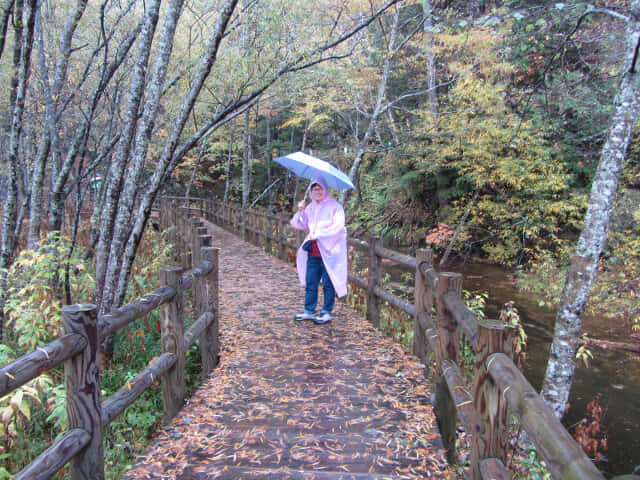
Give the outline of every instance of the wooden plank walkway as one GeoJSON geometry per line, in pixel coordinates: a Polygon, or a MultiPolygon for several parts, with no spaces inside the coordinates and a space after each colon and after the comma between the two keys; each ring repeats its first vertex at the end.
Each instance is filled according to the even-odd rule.
{"type": "Polygon", "coordinates": [[[164,479],[187,480],[224,479],[365,479],[370,480],[427,478],[442,479],[455,478],[446,462],[429,399],[430,393],[422,377],[423,370],[417,359],[402,350],[341,301],[337,302],[333,322],[320,326],[307,322],[295,322],[292,317],[302,308],[303,294],[294,269],[216,226],[209,224],[214,246],[220,247],[221,362],[219,367],[189,401],[171,425],[159,432],[145,455],[139,458],[124,479],[164,479]]]}

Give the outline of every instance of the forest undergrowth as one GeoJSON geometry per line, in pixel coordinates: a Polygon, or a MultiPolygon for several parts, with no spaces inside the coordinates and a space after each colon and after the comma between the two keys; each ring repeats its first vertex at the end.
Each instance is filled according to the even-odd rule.
{"type": "MultiPolygon", "coordinates": [[[[7,303],[7,322],[0,350],[0,364],[4,365],[30,351],[47,344],[62,334],[61,309],[66,302],[65,283],[73,303],[90,303],[93,296],[93,262],[88,261],[75,249],[70,253],[71,243],[64,237],[50,235],[37,250],[23,250],[9,270],[9,285],[7,303]]],[[[59,366],[4,397],[0,401],[0,479],[10,478],[32,461],[67,430],[66,399],[63,368],[59,366]]],[[[117,480],[130,466],[135,456],[143,452],[162,419],[162,402],[159,382],[155,382],[142,396],[104,429],[105,472],[107,480],[117,480]]],[[[101,358],[101,384],[103,401],[136,376],[155,357],[160,356],[160,311],[156,310],[130,324],[116,336],[113,359],[101,358]]],[[[155,290],[159,285],[159,269],[172,263],[172,251],[163,234],[149,227],[142,242],[133,271],[126,303],[155,290]]],[[[187,352],[186,365],[187,396],[194,391],[200,380],[198,342],[187,352]]],[[[185,293],[185,310],[189,319],[190,298],[185,293]]],[[[67,477],[67,466],[53,478],[62,479],[67,477]]]]}

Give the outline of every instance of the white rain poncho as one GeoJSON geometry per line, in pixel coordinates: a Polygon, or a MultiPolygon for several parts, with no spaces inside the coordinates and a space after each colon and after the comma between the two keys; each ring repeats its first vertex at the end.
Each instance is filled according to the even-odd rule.
{"type": "Polygon", "coordinates": [[[319,174],[309,185],[308,193],[312,184],[319,184],[324,190],[323,199],[319,202],[312,200],[305,210],[294,215],[290,222],[293,227],[299,230],[310,230],[297,252],[297,271],[301,285],[305,286],[308,253],[302,247],[308,240],[315,239],[317,243],[326,269],[338,297],[344,297],[347,293],[347,273],[348,269],[347,254],[347,232],[345,226],[345,214],[341,204],[329,196],[329,190],[325,179],[319,174]]]}

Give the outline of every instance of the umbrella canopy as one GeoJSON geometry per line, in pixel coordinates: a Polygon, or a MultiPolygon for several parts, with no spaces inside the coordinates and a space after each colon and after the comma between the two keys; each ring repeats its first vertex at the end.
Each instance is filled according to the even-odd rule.
{"type": "Polygon", "coordinates": [[[273,160],[283,166],[298,176],[312,180],[319,174],[322,174],[329,187],[339,190],[355,189],[354,185],[345,173],[325,161],[299,151],[280,157],[273,160]]]}

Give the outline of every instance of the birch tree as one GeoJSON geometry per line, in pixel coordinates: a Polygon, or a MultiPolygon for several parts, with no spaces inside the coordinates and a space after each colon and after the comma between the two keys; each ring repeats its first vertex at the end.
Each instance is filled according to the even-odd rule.
{"type": "MultiPolygon", "coordinates": [[[[640,74],[638,70],[638,49],[640,45],[640,0],[632,0],[627,17],[625,61],[621,73],[621,79],[613,106],[613,112],[606,139],[592,185],[589,203],[578,243],[568,271],[561,299],[557,309],[554,336],[541,393],[558,417],[562,417],[567,407],[576,365],[576,352],[579,345],[583,314],[604,245],[618,184],[618,180],[632,135],[633,127],[639,116],[638,99],[640,92],[640,74]]],[[[593,14],[593,10],[586,12],[577,25],[587,16],[593,14]]],[[[620,17],[620,13],[611,11],[611,16],[620,17]]],[[[608,12],[599,8],[598,13],[608,12]]]]}

